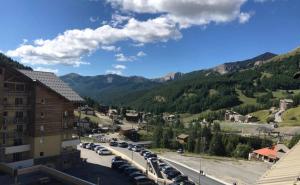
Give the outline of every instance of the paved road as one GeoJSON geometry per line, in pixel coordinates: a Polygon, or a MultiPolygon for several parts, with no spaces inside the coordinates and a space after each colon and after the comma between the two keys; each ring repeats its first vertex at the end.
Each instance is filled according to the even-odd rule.
{"type": "MultiPolygon", "coordinates": [[[[191,170],[182,166],[167,160],[164,160],[172,166],[179,170],[179,171],[185,175],[187,175],[190,179],[191,180],[197,184],[199,184],[199,173],[191,170]]],[[[201,176],[200,179],[200,181],[201,185],[223,185],[223,184],[210,178],[205,176],[201,176]]]]}
{"type": "MultiPolygon", "coordinates": [[[[122,153],[131,158],[132,156],[133,158],[133,160],[145,167],[146,167],[147,164],[146,161],[139,153],[133,152],[125,148],[116,147],[112,147],[116,150],[122,153]]],[[[169,161],[167,161],[168,163],[172,165],[179,170],[184,174],[188,176],[194,182],[198,184],[199,180],[199,173],[196,172],[179,165],[171,162],[169,161]]],[[[223,185],[223,184],[212,179],[204,176],[201,176],[201,180],[200,178],[201,185],[223,185]]]]}

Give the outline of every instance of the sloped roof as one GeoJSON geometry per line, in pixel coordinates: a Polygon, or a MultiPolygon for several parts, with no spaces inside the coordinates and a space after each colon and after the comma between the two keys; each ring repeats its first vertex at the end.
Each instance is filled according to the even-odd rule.
{"type": "Polygon", "coordinates": [[[253,153],[255,153],[275,159],[280,158],[287,152],[290,150],[283,144],[276,144],[278,145],[268,148],[264,148],[257,150],[253,151],[253,153]]]}
{"type": "Polygon", "coordinates": [[[296,145],[283,156],[277,163],[272,166],[270,170],[269,170],[258,180],[257,184],[260,185],[299,185],[300,181],[296,181],[298,180],[296,179],[300,177],[300,142],[296,145]]]}
{"type": "Polygon", "coordinates": [[[190,136],[186,134],[181,134],[176,137],[182,139],[186,139],[190,136]]]}
{"type": "Polygon", "coordinates": [[[28,77],[32,80],[34,81],[38,81],[52,90],[65,98],[70,101],[75,102],[80,102],[85,101],[74,91],[65,83],[60,79],[53,73],[47,72],[34,71],[24,70],[17,70],[20,72],[24,75],[28,77]]]}

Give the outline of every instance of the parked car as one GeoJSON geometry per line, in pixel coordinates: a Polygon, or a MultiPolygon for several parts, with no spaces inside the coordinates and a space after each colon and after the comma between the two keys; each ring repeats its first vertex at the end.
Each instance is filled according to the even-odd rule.
{"type": "Polygon", "coordinates": [[[132,144],[128,144],[128,145],[127,149],[129,150],[133,150],[131,149],[135,146],[132,144]]]}
{"type": "Polygon", "coordinates": [[[184,153],[183,149],[179,149],[178,148],[177,153],[180,154],[184,153]]]}
{"type": "Polygon", "coordinates": [[[127,161],[115,161],[111,163],[111,168],[113,169],[117,169],[121,166],[125,164],[129,164],[128,163],[127,161]]]}
{"type": "Polygon", "coordinates": [[[143,156],[146,152],[150,152],[148,150],[144,150],[144,149],[140,151],[140,155],[143,156]]]}
{"type": "Polygon", "coordinates": [[[119,156],[116,156],[112,158],[112,163],[116,161],[126,161],[126,160],[119,156]]]}
{"type": "Polygon", "coordinates": [[[118,146],[118,142],[114,141],[112,141],[108,144],[111,146],[118,146]]]}
{"type": "Polygon", "coordinates": [[[157,158],[157,154],[150,153],[144,157],[145,159],[152,158],[157,158]]]}
{"type": "Polygon", "coordinates": [[[175,170],[171,170],[167,172],[166,175],[167,179],[171,180],[181,175],[182,175],[179,171],[175,170]]]}
{"type": "Polygon", "coordinates": [[[99,155],[110,155],[113,153],[111,151],[105,148],[99,150],[99,155]]]}
{"type": "Polygon", "coordinates": [[[157,157],[149,157],[147,160],[148,164],[149,163],[153,162],[151,163],[157,163],[158,160],[157,157]]]}
{"type": "Polygon", "coordinates": [[[93,150],[94,144],[95,143],[90,143],[88,144],[87,144],[85,148],[88,149],[93,150]]]}
{"type": "Polygon", "coordinates": [[[124,169],[124,173],[128,175],[134,172],[140,172],[140,170],[136,168],[131,166],[131,167],[126,168],[124,169]]]}
{"type": "Polygon", "coordinates": [[[143,148],[139,145],[136,145],[131,149],[136,152],[140,152],[142,149],[143,148]]]}
{"type": "Polygon", "coordinates": [[[122,172],[126,169],[125,168],[131,167],[131,165],[127,163],[128,164],[124,164],[118,167],[117,170],[121,172],[122,172]]]}
{"type": "Polygon", "coordinates": [[[88,143],[80,143],[80,145],[78,145],[82,148],[85,148],[87,144],[90,144],[88,143]]]}
{"type": "Polygon", "coordinates": [[[95,153],[96,152],[100,149],[104,148],[104,147],[99,145],[95,147],[94,148],[95,153]]]}
{"type": "Polygon", "coordinates": [[[195,185],[195,183],[188,180],[180,182],[174,182],[171,184],[169,185],[195,185]]]}
{"type": "Polygon", "coordinates": [[[128,143],[124,142],[119,142],[118,145],[118,147],[125,148],[129,147],[128,146],[128,143]]]}
{"type": "Polygon", "coordinates": [[[175,170],[175,169],[169,166],[166,166],[162,168],[162,172],[165,174],[166,174],[170,171],[175,170]]]}
{"type": "Polygon", "coordinates": [[[135,177],[140,176],[145,176],[142,172],[138,171],[136,172],[130,173],[129,176],[131,180],[135,177]]]}
{"type": "Polygon", "coordinates": [[[133,179],[133,183],[136,185],[154,185],[155,183],[153,181],[148,178],[144,176],[138,176],[133,179]]]}
{"type": "Polygon", "coordinates": [[[175,178],[171,180],[174,180],[172,181],[176,183],[179,182],[187,181],[188,179],[188,177],[183,175],[180,175],[175,178]]]}
{"type": "Polygon", "coordinates": [[[161,164],[158,164],[160,172],[162,170],[163,168],[164,167],[168,166],[168,165],[164,163],[159,163],[161,164]]]}

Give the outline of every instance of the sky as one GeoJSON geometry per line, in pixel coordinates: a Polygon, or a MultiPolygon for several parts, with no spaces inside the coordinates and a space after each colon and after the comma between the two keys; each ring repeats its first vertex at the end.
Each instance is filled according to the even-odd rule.
{"type": "Polygon", "coordinates": [[[58,75],[64,75],[72,72],[87,76],[103,74],[117,74],[127,76],[137,75],[152,78],[163,76],[170,72],[188,72],[213,67],[222,63],[246,59],[254,57],[265,52],[272,52],[278,54],[287,52],[300,46],[300,0],[295,0],[1,0],[0,11],[0,51],[16,60],[37,70],[54,72],[58,75]]]}

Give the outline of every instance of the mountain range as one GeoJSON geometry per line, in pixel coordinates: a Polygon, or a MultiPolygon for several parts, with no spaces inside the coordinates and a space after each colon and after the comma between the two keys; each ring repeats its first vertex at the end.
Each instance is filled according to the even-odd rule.
{"type": "MultiPolygon", "coordinates": [[[[278,55],[268,52],[257,56],[250,59],[227,63],[208,69],[195,71],[187,73],[170,73],[163,77],[152,79],[136,76],[131,76],[127,77],[112,74],[92,76],[83,76],[73,73],[59,77],[67,83],[82,96],[90,97],[102,104],[129,106],[141,110],[160,113],[162,112],[197,113],[209,110],[213,111],[227,108],[246,107],[248,112],[270,107],[278,105],[278,98],[284,97],[277,95],[283,91],[294,92],[290,90],[300,89],[300,81],[293,79],[293,75],[298,71],[300,62],[300,48],[299,48],[285,54],[278,55]]],[[[32,70],[30,68],[16,62],[2,54],[0,56],[0,64],[9,65],[13,67],[32,70]]]]}

